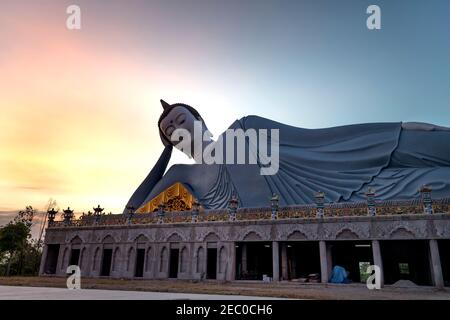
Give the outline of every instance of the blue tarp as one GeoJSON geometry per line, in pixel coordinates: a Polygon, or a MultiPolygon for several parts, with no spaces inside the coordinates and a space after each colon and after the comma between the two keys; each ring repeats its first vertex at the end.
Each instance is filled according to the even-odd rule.
{"type": "Polygon", "coordinates": [[[342,267],[337,265],[333,267],[332,273],[329,282],[334,283],[350,283],[350,281],[347,277],[347,271],[342,267]]]}

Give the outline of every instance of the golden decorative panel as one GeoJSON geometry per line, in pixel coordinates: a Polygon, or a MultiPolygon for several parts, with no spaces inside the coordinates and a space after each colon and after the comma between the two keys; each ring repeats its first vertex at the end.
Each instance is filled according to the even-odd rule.
{"type": "Polygon", "coordinates": [[[160,204],[165,204],[165,211],[188,211],[192,209],[192,205],[196,199],[193,196],[181,183],[177,182],[146,203],[135,212],[142,213],[148,213],[157,211],[160,204]]]}

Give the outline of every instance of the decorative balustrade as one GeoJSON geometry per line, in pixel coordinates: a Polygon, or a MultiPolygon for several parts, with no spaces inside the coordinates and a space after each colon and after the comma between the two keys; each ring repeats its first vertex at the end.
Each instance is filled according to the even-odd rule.
{"type": "MultiPolygon", "coordinates": [[[[84,215],[77,219],[72,219],[68,225],[67,221],[52,221],[48,228],[65,227],[81,227],[98,225],[100,226],[127,225],[125,224],[136,225],[155,224],[162,223],[166,224],[187,223],[226,222],[230,222],[230,209],[217,209],[215,210],[200,210],[194,215],[196,219],[193,219],[193,211],[169,212],[163,212],[159,211],[151,213],[121,214],[104,215],[94,216],[84,215]]],[[[337,203],[325,203],[323,206],[323,217],[317,215],[317,204],[300,205],[277,207],[277,220],[290,219],[320,219],[330,217],[343,217],[368,216],[368,203],[364,201],[359,202],[337,203]]],[[[375,201],[370,204],[376,206],[376,216],[392,216],[406,214],[427,214],[424,210],[424,205],[422,199],[416,199],[412,200],[403,200],[375,201]]],[[[233,213],[236,209],[234,221],[267,220],[273,220],[274,214],[274,207],[268,207],[257,208],[233,208],[233,213]]],[[[444,198],[442,199],[433,199],[432,204],[432,213],[450,213],[450,198],[444,198]]]]}

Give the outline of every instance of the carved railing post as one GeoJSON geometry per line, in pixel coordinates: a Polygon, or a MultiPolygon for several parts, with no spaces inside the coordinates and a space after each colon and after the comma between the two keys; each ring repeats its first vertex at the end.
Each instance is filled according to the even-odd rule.
{"type": "Polygon", "coordinates": [[[425,185],[420,188],[421,197],[424,209],[424,213],[427,214],[433,214],[432,200],[431,195],[431,191],[432,191],[431,187],[425,186],[425,185]]]}
{"type": "Polygon", "coordinates": [[[131,224],[132,223],[132,219],[134,215],[135,211],[135,207],[131,205],[130,205],[126,207],[127,211],[127,224],[131,224]]]}
{"type": "Polygon", "coordinates": [[[279,197],[278,195],[274,193],[271,199],[271,220],[277,220],[278,218],[279,199],[279,197]]]}
{"type": "Polygon", "coordinates": [[[234,194],[231,199],[230,198],[228,207],[229,213],[229,221],[236,221],[236,215],[239,201],[237,197],[234,194]]]}
{"type": "Polygon", "coordinates": [[[375,190],[371,188],[369,188],[367,192],[365,194],[367,198],[368,215],[371,216],[375,216],[376,214],[376,209],[375,194],[375,190]]]}
{"type": "Polygon", "coordinates": [[[47,211],[48,217],[48,225],[49,227],[53,226],[56,215],[57,214],[59,210],[55,210],[53,207],[52,209],[47,211]]]}
{"type": "Polygon", "coordinates": [[[104,209],[105,208],[101,208],[99,204],[97,207],[93,207],[94,213],[95,222],[93,223],[98,224],[99,224],[102,213],[104,209]]]}
{"type": "Polygon", "coordinates": [[[198,221],[199,210],[200,204],[197,200],[194,200],[193,204],[192,202],[192,213],[191,222],[193,223],[197,223],[198,221]]]}
{"type": "Polygon", "coordinates": [[[67,209],[63,210],[63,215],[64,225],[69,226],[71,225],[72,219],[74,215],[74,213],[73,215],[74,210],[71,210],[69,206],[67,209]]]}
{"type": "Polygon", "coordinates": [[[160,224],[164,223],[165,209],[165,205],[162,203],[161,202],[158,206],[158,224],[160,224]]]}
{"type": "Polygon", "coordinates": [[[316,217],[319,218],[323,218],[324,216],[324,209],[325,195],[323,192],[319,191],[315,194],[314,199],[315,197],[316,211],[316,217]]]}

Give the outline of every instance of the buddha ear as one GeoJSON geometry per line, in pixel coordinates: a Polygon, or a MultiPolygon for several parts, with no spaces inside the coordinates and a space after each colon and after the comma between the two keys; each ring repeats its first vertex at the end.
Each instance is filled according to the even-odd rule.
{"type": "Polygon", "coordinates": [[[170,107],[170,104],[169,104],[163,100],[161,99],[160,101],[163,108],[165,110],[170,107]]]}

